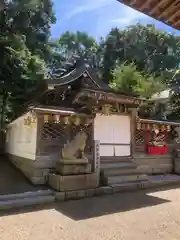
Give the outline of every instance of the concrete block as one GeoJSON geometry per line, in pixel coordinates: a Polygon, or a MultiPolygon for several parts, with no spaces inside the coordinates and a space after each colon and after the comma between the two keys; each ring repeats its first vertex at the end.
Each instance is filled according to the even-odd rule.
{"type": "Polygon", "coordinates": [[[46,181],[45,177],[34,177],[30,178],[31,182],[35,185],[43,185],[47,182],[46,181]]]}
{"type": "Polygon", "coordinates": [[[112,185],[113,193],[123,192],[124,191],[128,191],[137,190],[138,188],[138,184],[137,183],[133,183],[131,184],[120,184],[112,185]]]}
{"type": "Polygon", "coordinates": [[[68,200],[72,200],[76,199],[76,191],[68,191],[70,192],[65,192],[65,199],[68,200]]]}
{"type": "Polygon", "coordinates": [[[95,196],[95,189],[87,189],[86,192],[86,197],[91,197],[95,196]]]}
{"type": "Polygon", "coordinates": [[[54,173],[50,174],[49,173],[48,181],[49,185],[57,191],[60,191],[60,186],[59,175],[53,174],[54,173]]]}
{"type": "Polygon", "coordinates": [[[149,182],[147,181],[139,183],[137,185],[138,190],[139,189],[147,189],[149,186],[149,182]]]}
{"type": "Polygon", "coordinates": [[[94,173],[90,173],[92,174],[75,175],[67,176],[63,176],[54,174],[50,174],[49,180],[49,184],[50,186],[58,191],[68,191],[81,190],[94,188],[98,187],[99,183],[98,179],[98,175],[94,173]]]}
{"type": "Polygon", "coordinates": [[[66,200],[65,199],[65,192],[55,192],[55,200],[62,201],[66,200]]]}
{"type": "Polygon", "coordinates": [[[178,174],[180,174],[180,159],[175,159],[175,172],[178,174]]]}
{"type": "Polygon", "coordinates": [[[107,186],[103,187],[100,187],[95,189],[95,195],[99,196],[97,195],[103,195],[112,194],[113,192],[113,190],[111,186],[107,186]]]}
{"type": "Polygon", "coordinates": [[[65,196],[66,200],[72,200],[81,199],[86,197],[86,191],[84,190],[81,190],[77,191],[70,191],[65,193],[65,196]]]}
{"type": "Polygon", "coordinates": [[[66,164],[68,165],[64,164],[58,163],[56,168],[56,172],[63,176],[72,175],[84,174],[91,173],[91,164],[66,164]]]}
{"type": "Polygon", "coordinates": [[[70,164],[70,165],[73,164],[71,165],[78,164],[88,164],[88,159],[75,159],[71,160],[67,159],[60,159],[60,163],[63,164],[67,165],[70,164]]]}

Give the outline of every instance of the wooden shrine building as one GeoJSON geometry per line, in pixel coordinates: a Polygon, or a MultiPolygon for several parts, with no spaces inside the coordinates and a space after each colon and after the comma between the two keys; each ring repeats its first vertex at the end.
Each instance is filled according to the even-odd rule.
{"type": "MultiPolygon", "coordinates": [[[[144,100],[137,97],[115,92],[97,78],[96,74],[88,66],[82,65],[56,80],[47,80],[47,85],[45,90],[41,93],[37,99],[33,101],[24,114],[10,123],[7,127],[6,152],[13,163],[35,184],[47,184],[50,173],[56,173],[56,168],[58,163],[63,164],[66,157],[66,175],[68,175],[69,167],[67,163],[70,159],[73,165],[83,157],[90,168],[85,172],[89,176],[96,176],[89,173],[96,173],[97,178],[90,187],[96,187],[100,184],[107,185],[138,181],[148,181],[149,174],[158,173],[170,173],[174,171],[173,164],[175,157],[172,153],[179,148],[179,135],[176,129],[180,124],[139,119],[137,115],[137,109],[144,100]],[[100,162],[98,166],[98,158],[100,162]]],[[[78,175],[80,180],[82,172],[78,175]]]]}

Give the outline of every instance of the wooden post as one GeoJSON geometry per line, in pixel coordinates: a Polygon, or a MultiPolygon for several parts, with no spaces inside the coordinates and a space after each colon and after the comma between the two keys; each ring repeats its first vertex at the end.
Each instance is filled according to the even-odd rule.
{"type": "Polygon", "coordinates": [[[44,122],[44,115],[37,113],[37,131],[36,146],[36,156],[40,154],[42,145],[41,143],[42,139],[42,134],[44,122]]]}
{"type": "Polygon", "coordinates": [[[100,141],[98,140],[94,140],[94,149],[93,160],[93,164],[92,168],[93,172],[97,173],[99,176],[100,172],[100,141]]]}
{"type": "Polygon", "coordinates": [[[135,152],[135,139],[136,135],[135,137],[136,133],[136,122],[137,110],[136,108],[132,108],[131,111],[131,155],[133,156],[135,152]]]}

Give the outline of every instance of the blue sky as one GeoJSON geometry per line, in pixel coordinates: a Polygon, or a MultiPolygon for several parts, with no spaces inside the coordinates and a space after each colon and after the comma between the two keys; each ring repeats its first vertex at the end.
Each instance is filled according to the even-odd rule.
{"type": "Polygon", "coordinates": [[[51,33],[52,31],[52,38],[56,38],[60,36],[63,32],[68,30],[74,32],[78,30],[81,31],[85,31],[97,39],[101,36],[106,36],[110,29],[113,27],[125,28],[127,26],[139,22],[145,24],[152,23],[156,25],[158,29],[163,29],[168,32],[178,32],[164,24],[157,21],[149,17],[122,4],[115,0],[54,0],[54,8],[57,20],[56,24],[52,26],[51,33]]]}

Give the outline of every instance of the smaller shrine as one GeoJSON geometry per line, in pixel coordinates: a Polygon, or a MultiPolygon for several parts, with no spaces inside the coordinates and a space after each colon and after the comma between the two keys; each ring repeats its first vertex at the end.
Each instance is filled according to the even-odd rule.
{"type": "Polygon", "coordinates": [[[180,123],[164,121],[151,120],[145,119],[138,119],[136,125],[136,150],[140,152],[144,152],[148,154],[159,155],[168,154],[172,151],[171,145],[176,145],[176,149],[180,141],[179,131],[180,129],[180,123]]]}

